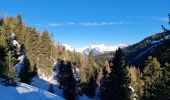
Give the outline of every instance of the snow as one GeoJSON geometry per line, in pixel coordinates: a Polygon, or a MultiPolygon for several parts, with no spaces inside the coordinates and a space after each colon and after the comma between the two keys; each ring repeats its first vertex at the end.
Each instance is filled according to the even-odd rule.
{"type": "Polygon", "coordinates": [[[48,92],[42,89],[37,88],[33,86],[23,83],[18,83],[18,86],[16,87],[12,87],[10,86],[6,87],[0,84],[0,100],[64,100],[64,99],[54,94],[48,92]]]}
{"type": "Polygon", "coordinates": [[[133,92],[135,92],[134,88],[131,86],[129,86],[129,89],[133,92]]]}
{"type": "Polygon", "coordinates": [[[14,34],[16,33],[11,32],[11,37],[13,46],[15,46],[16,48],[16,46],[20,47],[20,44],[14,39],[16,35],[14,34]]]}
{"type": "Polygon", "coordinates": [[[79,70],[76,66],[74,70],[74,68],[72,68],[74,79],[75,77],[76,81],[80,80],[80,68],[79,70]]]}
{"type": "Polygon", "coordinates": [[[120,47],[125,47],[129,45],[124,44],[116,45],[112,46],[114,45],[108,45],[102,44],[94,45],[86,46],[79,48],[74,48],[71,46],[67,44],[63,44],[64,47],[65,45],[66,50],[74,51],[74,50],[79,53],[87,55],[91,50],[95,51],[97,53],[104,53],[114,51],[118,49],[120,47]]]}
{"type": "Polygon", "coordinates": [[[53,79],[49,81],[46,81],[41,79],[37,76],[33,78],[31,84],[32,85],[42,89],[48,91],[50,84],[52,84],[54,90],[54,94],[55,94],[61,97],[65,97],[63,95],[63,90],[61,89],[59,89],[58,85],[59,85],[57,81],[53,80],[53,79]]]}
{"type": "Polygon", "coordinates": [[[74,48],[68,44],[61,44],[66,47],[65,48],[65,49],[70,51],[74,51],[74,48]]]}
{"type": "Polygon", "coordinates": [[[78,100],[95,100],[88,97],[85,95],[81,96],[78,96],[78,100]]]}
{"type": "Polygon", "coordinates": [[[15,40],[13,40],[12,43],[15,47],[16,46],[20,47],[20,44],[15,40]]]}
{"type": "MultiPolygon", "coordinates": [[[[152,40],[151,43],[152,44],[158,43],[162,41],[165,41],[163,40],[165,39],[161,38],[158,40],[152,40]]],[[[166,35],[165,38],[166,39],[170,39],[170,35],[166,35]]]]}
{"type": "Polygon", "coordinates": [[[166,38],[164,39],[170,39],[170,35],[168,35],[164,37],[166,38]]]}
{"type": "Polygon", "coordinates": [[[115,46],[110,45],[100,44],[98,45],[94,45],[86,46],[81,48],[77,48],[76,51],[77,52],[83,53],[85,50],[90,49],[90,50],[95,49],[99,52],[103,53],[109,51],[114,51],[118,49],[120,47],[128,46],[126,44],[114,45],[115,46]]]}
{"type": "Polygon", "coordinates": [[[151,45],[152,44],[158,43],[164,40],[162,39],[158,40],[155,40],[151,41],[151,45]]]}

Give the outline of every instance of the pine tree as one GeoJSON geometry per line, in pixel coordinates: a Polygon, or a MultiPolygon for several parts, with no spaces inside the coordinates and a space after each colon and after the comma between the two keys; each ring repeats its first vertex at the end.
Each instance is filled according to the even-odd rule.
{"type": "Polygon", "coordinates": [[[91,98],[94,98],[95,94],[96,86],[97,86],[96,82],[97,76],[97,64],[96,66],[95,61],[93,56],[93,52],[91,51],[88,56],[87,59],[87,64],[85,69],[86,75],[86,81],[87,79],[85,86],[85,91],[84,91],[87,96],[91,98]]]}
{"type": "Polygon", "coordinates": [[[12,81],[10,82],[16,82],[17,81],[16,78],[15,74],[16,76],[15,69],[15,64],[16,60],[11,50],[9,50],[8,49],[7,54],[5,58],[5,65],[6,63],[4,74],[5,78],[6,76],[6,81],[8,85],[8,82],[12,81]]]}
{"type": "Polygon", "coordinates": [[[159,100],[164,98],[164,80],[161,79],[165,79],[163,77],[162,68],[160,67],[160,63],[158,62],[156,58],[150,56],[150,58],[149,56],[146,62],[146,65],[144,71],[144,79],[145,83],[144,87],[145,85],[144,92],[144,99],[149,100],[159,100]]]}
{"type": "Polygon", "coordinates": [[[110,67],[108,61],[105,61],[105,64],[102,69],[103,76],[102,77],[100,89],[100,94],[101,98],[105,99],[104,98],[104,96],[108,94],[104,94],[108,92],[107,91],[106,87],[109,87],[107,86],[108,84],[109,79],[108,81],[110,71],[110,67]]]}
{"type": "Polygon", "coordinates": [[[121,49],[119,48],[116,52],[113,59],[110,63],[111,63],[113,64],[110,64],[111,70],[111,72],[110,72],[108,80],[106,80],[106,82],[103,86],[101,90],[102,91],[101,98],[103,100],[128,100],[129,98],[129,92],[128,94],[129,88],[128,90],[130,79],[129,81],[128,73],[124,57],[124,55],[121,49]]]}
{"type": "Polygon", "coordinates": [[[53,74],[51,73],[53,72],[51,72],[53,64],[52,65],[51,59],[52,55],[51,57],[51,52],[52,44],[51,37],[50,37],[48,32],[46,31],[44,31],[41,36],[40,38],[38,52],[38,57],[39,55],[38,62],[38,66],[47,77],[53,74]],[[45,68],[46,70],[46,71],[44,70],[45,68]]]}
{"type": "Polygon", "coordinates": [[[1,42],[3,47],[4,47],[3,52],[5,54],[1,55],[4,56],[2,61],[3,61],[3,65],[2,74],[5,78],[6,80],[5,84],[6,82],[6,86],[9,82],[16,82],[17,80],[15,76],[16,74],[15,70],[15,66],[16,60],[15,55],[12,50],[11,45],[9,38],[10,34],[9,33],[9,29],[7,25],[3,24],[3,28],[4,27],[1,31],[1,38],[3,38],[1,42]]]}
{"type": "Polygon", "coordinates": [[[68,62],[64,63],[64,61],[62,61],[60,62],[59,73],[58,77],[60,85],[60,86],[63,90],[63,94],[67,100],[76,100],[76,80],[74,78],[72,70],[71,62],[68,62]]]}
{"type": "Polygon", "coordinates": [[[142,74],[139,69],[138,70],[135,66],[131,66],[131,68],[130,66],[128,70],[129,74],[129,75],[131,79],[130,86],[135,90],[130,92],[133,92],[131,94],[131,98],[134,98],[141,99],[143,95],[143,91],[144,83],[142,79],[142,74]]]}
{"type": "Polygon", "coordinates": [[[0,42],[1,40],[0,45],[0,77],[3,77],[3,75],[5,64],[5,47],[3,41],[6,41],[3,39],[5,39],[2,32],[0,30],[0,42]]]}
{"type": "Polygon", "coordinates": [[[26,58],[25,57],[24,62],[21,68],[19,75],[20,81],[24,83],[30,84],[31,80],[31,73],[29,60],[26,58]]]}
{"type": "Polygon", "coordinates": [[[25,45],[27,53],[28,60],[30,61],[31,72],[32,70],[33,72],[34,66],[38,66],[36,65],[40,62],[38,62],[39,56],[38,48],[39,50],[38,46],[39,48],[39,36],[35,29],[34,27],[34,29],[30,28],[26,29],[29,31],[27,35],[26,41],[26,45],[25,45]]]}
{"type": "Polygon", "coordinates": [[[163,88],[165,88],[164,92],[164,96],[167,100],[170,99],[170,91],[169,93],[170,89],[170,64],[166,63],[165,65],[166,65],[164,69],[165,71],[165,87],[163,88]]]}

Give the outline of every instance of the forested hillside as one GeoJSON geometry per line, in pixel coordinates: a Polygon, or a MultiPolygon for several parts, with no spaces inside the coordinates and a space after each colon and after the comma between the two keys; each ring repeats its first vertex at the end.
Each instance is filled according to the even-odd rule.
{"type": "MultiPolygon", "coordinates": [[[[135,100],[133,99],[142,100],[166,100],[170,99],[170,57],[170,31],[167,29],[162,33],[155,34],[151,36],[136,44],[125,47],[119,48],[114,52],[107,54],[94,55],[92,50],[88,55],[84,56],[80,54],[73,51],[66,50],[64,46],[58,42],[59,43],[55,43],[51,34],[46,29],[42,32],[38,32],[36,28],[28,26],[24,23],[21,14],[16,17],[12,17],[4,16],[0,22],[0,77],[5,80],[1,83],[7,86],[17,86],[16,82],[23,82],[29,84],[31,83],[32,79],[36,76],[48,79],[52,77],[59,83],[59,88],[63,90],[63,94],[66,100],[76,100],[85,95],[90,99],[113,100],[135,100]]],[[[54,89],[51,84],[49,91],[54,93],[54,89]]]]}

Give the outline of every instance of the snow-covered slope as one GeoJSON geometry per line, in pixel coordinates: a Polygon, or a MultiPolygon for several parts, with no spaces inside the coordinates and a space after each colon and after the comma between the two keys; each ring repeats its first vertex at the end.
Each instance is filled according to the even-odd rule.
{"type": "Polygon", "coordinates": [[[66,51],[67,50],[73,51],[74,50],[79,53],[86,55],[88,55],[90,51],[92,51],[94,55],[103,54],[101,53],[106,53],[117,50],[119,47],[126,47],[127,45],[126,44],[114,45],[115,46],[102,44],[97,45],[93,45],[87,46],[80,48],[74,48],[67,44],[62,44],[66,47],[66,51]]]}
{"type": "Polygon", "coordinates": [[[16,87],[12,87],[10,86],[6,87],[0,84],[0,100],[64,100],[64,99],[54,94],[48,92],[42,89],[37,88],[33,86],[23,83],[18,83],[18,86],[16,87]]]}
{"type": "Polygon", "coordinates": [[[52,84],[54,90],[54,94],[55,94],[63,98],[64,98],[63,94],[63,90],[61,89],[59,89],[58,84],[58,82],[54,80],[46,81],[41,79],[37,76],[33,78],[31,84],[32,85],[41,89],[48,91],[50,84],[52,84]]]}

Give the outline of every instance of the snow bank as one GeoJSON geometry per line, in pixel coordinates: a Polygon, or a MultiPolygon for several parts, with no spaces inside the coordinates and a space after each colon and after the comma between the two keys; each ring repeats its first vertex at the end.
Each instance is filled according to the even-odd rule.
{"type": "Polygon", "coordinates": [[[33,78],[31,84],[32,85],[41,89],[48,91],[50,84],[52,84],[54,90],[54,94],[55,94],[59,96],[64,98],[63,94],[63,90],[58,88],[58,82],[54,80],[48,81],[43,80],[41,79],[37,76],[33,78]]]}
{"type": "Polygon", "coordinates": [[[16,87],[10,87],[12,86],[4,87],[4,86],[0,84],[0,100],[64,100],[64,99],[54,94],[50,93],[46,91],[35,87],[24,83],[18,83],[18,86],[16,87]]]}

